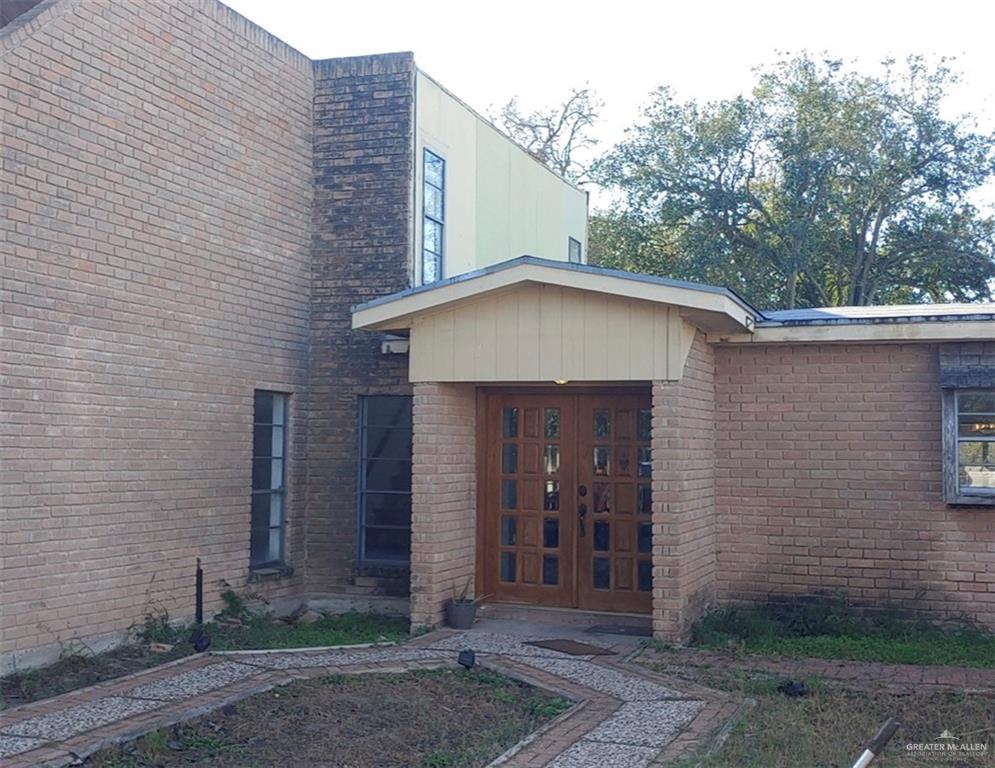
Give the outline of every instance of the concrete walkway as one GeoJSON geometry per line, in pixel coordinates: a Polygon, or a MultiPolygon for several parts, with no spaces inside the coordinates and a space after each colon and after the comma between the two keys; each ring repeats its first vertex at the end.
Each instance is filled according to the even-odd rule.
{"type": "Polygon", "coordinates": [[[229,703],[294,681],[333,674],[400,671],[454,666],[458,650],[473,649],[482,665],[573,699],[575,706],[496,760],[494,765],[563,768],[599,767],[637,768],[689,753],[734,713],[740,702],[724,694],[662,677],[628,661],[641,647],[631,638],[585,634],[576,629],[526,626],[515,622],[489,621],[468,632],[438,631],[401,646],[358,647],[284,652],[245,652],[199,655],[56,697],[0,712],[0,767],[71,765],[101,749],[215,710],[229,703]],[[531,640],[573,639],[613,651],[611,655],[574,656],[525,644],[531,640]]]}

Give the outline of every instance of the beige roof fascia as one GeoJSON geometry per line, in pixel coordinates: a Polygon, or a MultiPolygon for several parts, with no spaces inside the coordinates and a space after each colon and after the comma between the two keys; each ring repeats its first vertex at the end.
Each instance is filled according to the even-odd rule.
{"type": "Polygon", "coordinates": [[[381,330],[400,330],[410,328],[413,316],[527,282],[555,285],[674,306],[685,310],[707,326],[706,330],[729,333],[748,332],[754,327],[758,312],[729,290],[679,281],[525,256],[435,284],[411,289],[353,307],[352,327],[356,329],[381,330]]]}

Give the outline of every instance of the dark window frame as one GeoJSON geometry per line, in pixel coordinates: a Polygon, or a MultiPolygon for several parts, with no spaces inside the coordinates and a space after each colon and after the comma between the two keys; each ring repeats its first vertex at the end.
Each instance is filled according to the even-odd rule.
{"type": "Polygon", "coordinates": [[[946,503],[952,505],[985,506],[995,506],[995,491],[983,488],[972,489],[963,487],[960,482],[960,443],[965,442],[989,442],[995,445],[995,437],[979,436],[964,438],[959,434],[960,396],[980,392],[995,392],[995,388],[983,387],[950,387],[942,390],[943,475],[943,490],[946,503]]]}
{"type": "Polygon", "coordinates": [[[583,254],[581,241],[573,237],[568,236],[568,262],[580,264],[583,263],[583,254]],[[576,245],[577,258],[573,259],[573,249],[576,245]]]}
{"type": "Polygon", "coordinates": [[[421,270],[421,284],[428,284],[442,280],[444,276],[445,252],[445,237],[447,164],[445,158],[426,147],[423,151],[422,176],[422,233],[420,246],[421,250],[420,266],[421,270]],[[425,233],[427,221],[439,226],[441,234],[438,253],[425,248],[425,233]],[[438,191],[441,201],[441,217],[436,217],[428,213],[426,202],[426,190],[429,186],[438,191]],[[426,171],[429,156],[441,162],[441,187],[429,181],[426,171]],[[431,281],[426,281],[425,275],[426,253],[438,258],[438,268],[437,277],[431,281]]]}
{"type": "Polygon", "coordinates": [[[252,460],[253,476],[250,501],[250,570],[257,571],[284,567],[286,563],[287,496],[288,454],[291,399],[290,393],[259,389],[254,391],[253,424],[252,430],[253,438],[252,460]],[[274,496],[280,497],[280,520],[278,525],[269,524],[264,528],[255,525],[251,515],[255,507],[255,499],[260,496],[267,496],[271,501],[274,496]],[[269,456],[257,456],[255,448],[255,434],[258,427],[278,427],[282,429],[281,456],[273,456],[271,451],[269,456]],[[256,462],[267,459],[280,461],[280,479],[278,488],[256,489],[254,478],[256,462]],[[267,531],[267,553],[270,549],[269,544],[273,530],[279,531],[280,542],[278,559],[269,559],[257,562],[253,562],[253,538],[257,531],[267,531]],[[257,421],[256,402],[259,395],[272,395],[271,410],[275,415],[276,409],[276,398],[282,398],[282,422],[277,422],[273,418],[268,422],[257,421]]]}
{"type": "Polygon", "coordinates": [[[366,547],[368,529],[407,531],[410,539],[411,526],[410,517],[407,525],[368,524],[366,519],[367,515],[367,496],[372,495],[412,497],[411,487],[406,491],[402,490],[369,488],[367,484],[367,466],[370,461],[406,461],[410,468],[412,460],[410,453],[407,459],[374,457],[367,457],[368,430],[402,430],[412,433],[413,427],[408,425],[369,423],[369,408],[371,401],[380,398],[402,398],[409,401],[409,410],[413,404],[413,397],[402,395],[366,395],[359,398],[357,501],[357,558],[360,566],[389,567],[403,568],[410,566],[410,542],[406,558],[380,558],[367,556],[366,547]]]}

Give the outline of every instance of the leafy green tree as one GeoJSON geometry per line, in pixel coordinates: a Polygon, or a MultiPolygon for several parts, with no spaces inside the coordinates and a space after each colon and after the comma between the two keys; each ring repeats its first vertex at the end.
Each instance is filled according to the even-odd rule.
{"type": "Polygon", "coordinates": [[[591,257],[605,265],[727,284],[760,305],[773,307],[979,300],[991,298],[995,285],[995,222],[969,201],[972,193],[995,175],[995,136],[975,132],[969,119],[946,120],[938,113],[942,95],[957,78],[943,63],[932,68],[921,58],[910,58],[903,67],[886,61],[883,75],[874,77],[850,72],[838,61],[817,61],[806,55],[783,61],[761,73],[751,96],[706,104],[678,103],[667,89],[658,90],[643,123],[628,130],[626,138],[596,165],[595,177],[621,201],[614,209],[594,216],[591,227],[591,257]]]}

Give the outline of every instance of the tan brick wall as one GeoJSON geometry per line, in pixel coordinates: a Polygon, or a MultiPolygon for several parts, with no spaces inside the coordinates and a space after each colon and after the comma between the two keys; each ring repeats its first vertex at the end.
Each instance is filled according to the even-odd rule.
{"type": "MultiPolygon", "coordinates": [[[[0,35],[5,214],[1,219],[3,317],[2,352],[2,574],[0,578],[0,660],[8,664],[13,653],[124,630],[156,602],[176,617],[192,612],[194,558],[203,557],[211,610],[222,578],[240,587],[247,576],[252,405],[255,387],[302,393],[305,385],[309,286],[309,224],[312,193],[311,135],[312,63],[214,0],[83,0],[50,6],[23,28],[16,21],[0,35]]],[[[302,472],[292,473],[290,562],[302,567],[302,472]]],[[[300,468],[306,445],[296,438],[291,468],[300,468]]],[[[299,586],[297,577],[271,588],[278,594],[299,586]]],[[[305,432],[298,417],[293,426],[298,439],[305,432]]]]}
{"type": "Polygon", "coordinates": [[[672,640],[682,640],[690,626],[713,601],[716,560],[714,354],[699,332],[694,340],[681,380],[676,382],[654,381],[652,450],[653,466],[654,581],[653,588],[653,620],[655,636],[672,640]]]}
{"type": "Polygon", "coordinates": [[[411,555],[411,622],[413,628],[438,625],[442,620],[446,602],[469,581],[472,596],[476,540],[476,394],[473,384],[415,384],[413,408],[412,534],[411,555]]]}
{"type": "Polygon", "coordinates": [[[858,604],[929,611],[933,616],[971,615],[995,628],[995,517],[989,509],[948,507],[942,500],[941,417],[937,346],[928,344],[811,345],[728,346],[716,348],[717,474],[719,520],[717,588],[721,599],[748,601],[822,591],[839,591],[858,604]]]}

